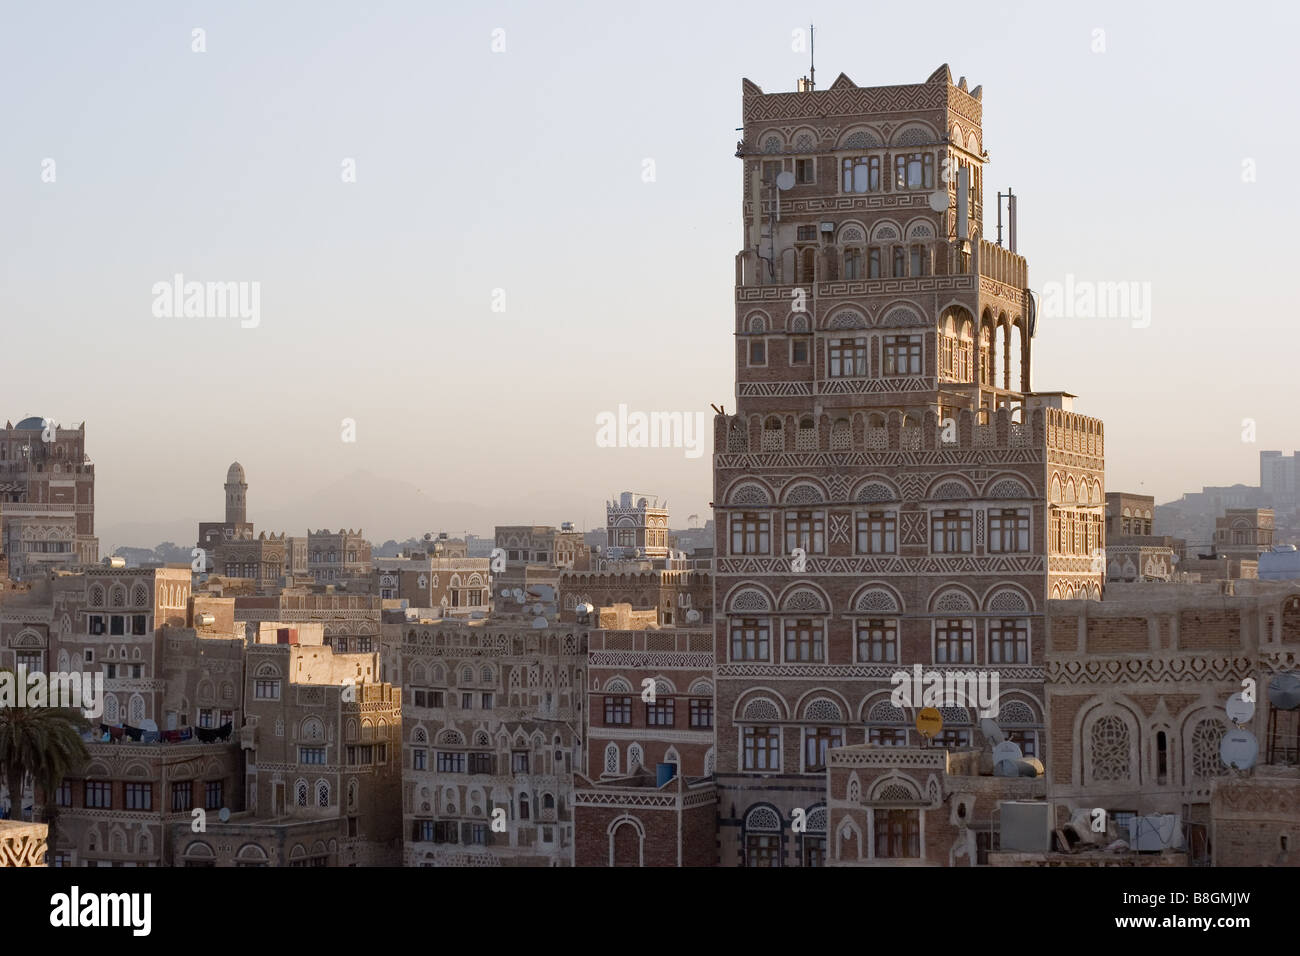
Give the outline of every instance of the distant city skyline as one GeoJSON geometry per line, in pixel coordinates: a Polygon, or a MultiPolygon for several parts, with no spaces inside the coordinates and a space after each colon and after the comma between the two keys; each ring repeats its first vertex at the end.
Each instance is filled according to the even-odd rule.
{"type": "MultiPolygon", "coordinates": [[[[602,447],[598,418],[628,409],[683,414],[733,407],[732,261],[740,246],[734,149],[742,76],[770,91],[792,90],[809,65],[791,34],[815,21],[819,88],[843,72],[859,85],[922,81],[943,61],[984,93],[989,193],[1013,187],[1019,200],[1018,252],[1031,258],[1030,284],[1040,294],[1082,283],[1138,283],[1148,316],[1089,319],[1068,294],[1038,323],[1034,387],[1076,391],[1075,409],[1106,422],[1107,490],[1151,494],[1164,503],[1203,486],[1257,483],[1260,449],[1294,450],[1294,350],[1281,282],[1289,267],[1279,202],[1300,133],[1285,121],[1276,76],[1300,17],[1282,4],[1226,21],[1202,4],[1175,16],[1106,2],[1071,11],[1006,2],[973,19],[967,6],[939,7],[921,30],[912,11],[756,4],[744,16],[681,4],[631,11],[531,10],[504,4],[460,12],[398,4],[361,12],[313,4],[88,8],[72,19],[42,7],[8,10],[0,57],[27,92],[0,105],[9,145],[0,158],[0,197],[10,217],[1,249],[7,415],[87,423],[86,451],[97,465],[97,523],[105,548],[187,540],[184,530],[220,513],[220,475],[237,458],[250,472],[250,513],[260,529],[359,526],[376,542],[422,531],[357,498],[427,497],[429,530],[486,532],[506,522],[597,526],[609,491],[635,485],[669,500],[674,526],[711,515],[710,449],[602,447]],[[241,283],[215,315],[208,285],[199,317],[161,317],[156,287],[179,276],[200,283],[241,283]],[[256,283],[257,322],[241,318],[256,283]],[[856,37],[891,37],[866,51],[856,37]]],[[[997,215],[989,203],[983,235],[995,238],[997,215]]]]}

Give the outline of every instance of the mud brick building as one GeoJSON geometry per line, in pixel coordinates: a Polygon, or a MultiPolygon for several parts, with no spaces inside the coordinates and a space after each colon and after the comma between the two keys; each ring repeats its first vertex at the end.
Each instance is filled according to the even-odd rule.
{"type": "MultiPolygon", "coordinates": [[[[828,755],[835,748],[866,744],[904,748],[920,744],[909,713],[889,703],[890,675],[913,666],[999,672],[1002,722],[1030,755],[1043,755],[1045,608],[1050,596],[1101,595],[1101,576],[1090,556],[1102,543],[1104,442],[1101,422],[1074,413],[1067,392],[1033,392],[1030,382],[1034,320],[1025,259],[983,238],[985,144],[981,127],[982,91],[954,81],[945,65],[920,84],[863,88],[841,74],[828,89],[768,94],[747,79],[742,85],[742,249],[736,260],[736,409],[715,419],[714,504],[716,511],[715,632],[720,864],[794,865],[820,862],[785,838],[794,813],[826,804],[828,755]]],[[[971,708],[950,707],[939,745],[952,749],[983,746],[971,708]]],[[[915,788],[908,799],[919,810],[931,797],[915,788]]]]}

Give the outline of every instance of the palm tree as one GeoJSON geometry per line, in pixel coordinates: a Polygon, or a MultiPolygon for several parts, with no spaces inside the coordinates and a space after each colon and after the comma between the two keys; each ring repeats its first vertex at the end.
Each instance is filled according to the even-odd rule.
{"type": "Polygon", "coordinates": [[[57,790],[66,775],[79,771],[89,761],[89,754],[80,733],[90,725],[77,709],[41,707],[0,707],[0,760],[11,801],[11,818],[22,819],[22,784],[29,774],[42,794],[44,801],[42,812],[49,827],[47,847],[54,847],[57,790]]]}

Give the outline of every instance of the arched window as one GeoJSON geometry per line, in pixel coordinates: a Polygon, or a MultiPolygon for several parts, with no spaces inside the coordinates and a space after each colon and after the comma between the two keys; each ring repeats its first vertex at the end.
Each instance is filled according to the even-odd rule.
{"type": "Polygon", "coordinates": [[[308,783],[304,780],[299,780],[296,785],[296,802],[298,807],[303,808],[307,807],[308,803],[308,783]]]}
{"type": "Polygon", "coordinates": [[[317,805],[321,808],[328,808],[330,801],[330,791],[329,784],[323,780],[319,780],[316,784],[317,805]]]}
{"type": "Polygon", "coordinates": [[[604,773],[607,775],[615,775],[619,773],[620,759],[618,745],[612,742],[606,746],[604,757],[604,773]]]}
{"type": "Polygon", "coordinates": [[[1089,737],[1091,747],[1090,778],[1095,782],[1125,781],[1131,779],[1131,767],[1130,756],[1131,742],[1128,726],[1118,715],[1110,714],[1098,718],[1092,725],[1089,737]]]}
{"type": "Polygon", "coordinates": [[[519,819],[524,820],[530,819],[530,807],[528,795],[524,793],[519,796],[519,819]]]}

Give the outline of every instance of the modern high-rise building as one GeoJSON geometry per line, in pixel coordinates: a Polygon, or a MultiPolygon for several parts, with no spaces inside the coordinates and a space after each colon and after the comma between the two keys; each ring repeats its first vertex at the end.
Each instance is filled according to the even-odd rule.
{"type": "Polygon", "coordinates": [[[24,580],[40,575],[46,567],[96,563],[98,559],[98,540],[94,532],[94,466],[85,453],[85,425],[65,429],[51,419],[27,417],[15,425],[7,422],[0,436],[0,553],[7,557],[11,577],[24,580]]]}
{"type": "Polygon", "coordinates": [[[1033,391],[1030,380],[1035,317],[1026,261],[1011,248],[984,238],[987,153],[982,132],[982,92],[940,67],[924,83],[867,88],[841,74],[828,89],[769,94],[743,80],[742,247],[736,262],[736,407],[715,420],[714,505],[717,515],[715,594],[717,773],[721,865],[814,865],[829,859],[869,863],[917,856],[921,810],[938,798],[933,749],[982,746],[976,702],[942,708],[943,728],[929,741],[914,728],[916,710],[891,703],[892,676],[914,667],[999,680],[994,717],[1027,757],[1044,757],[1045,604],[1050,598],[1101,597],[1104,493],[1102,423],[1072,412],[1069,393],[1033,391]],[[865,743],[876,744],[842,793],[827,792],[828,751],[865,743]],[[866,838],[840,841],[825,832],[828,802],[848,800],[865,811],[866,838]]]}

